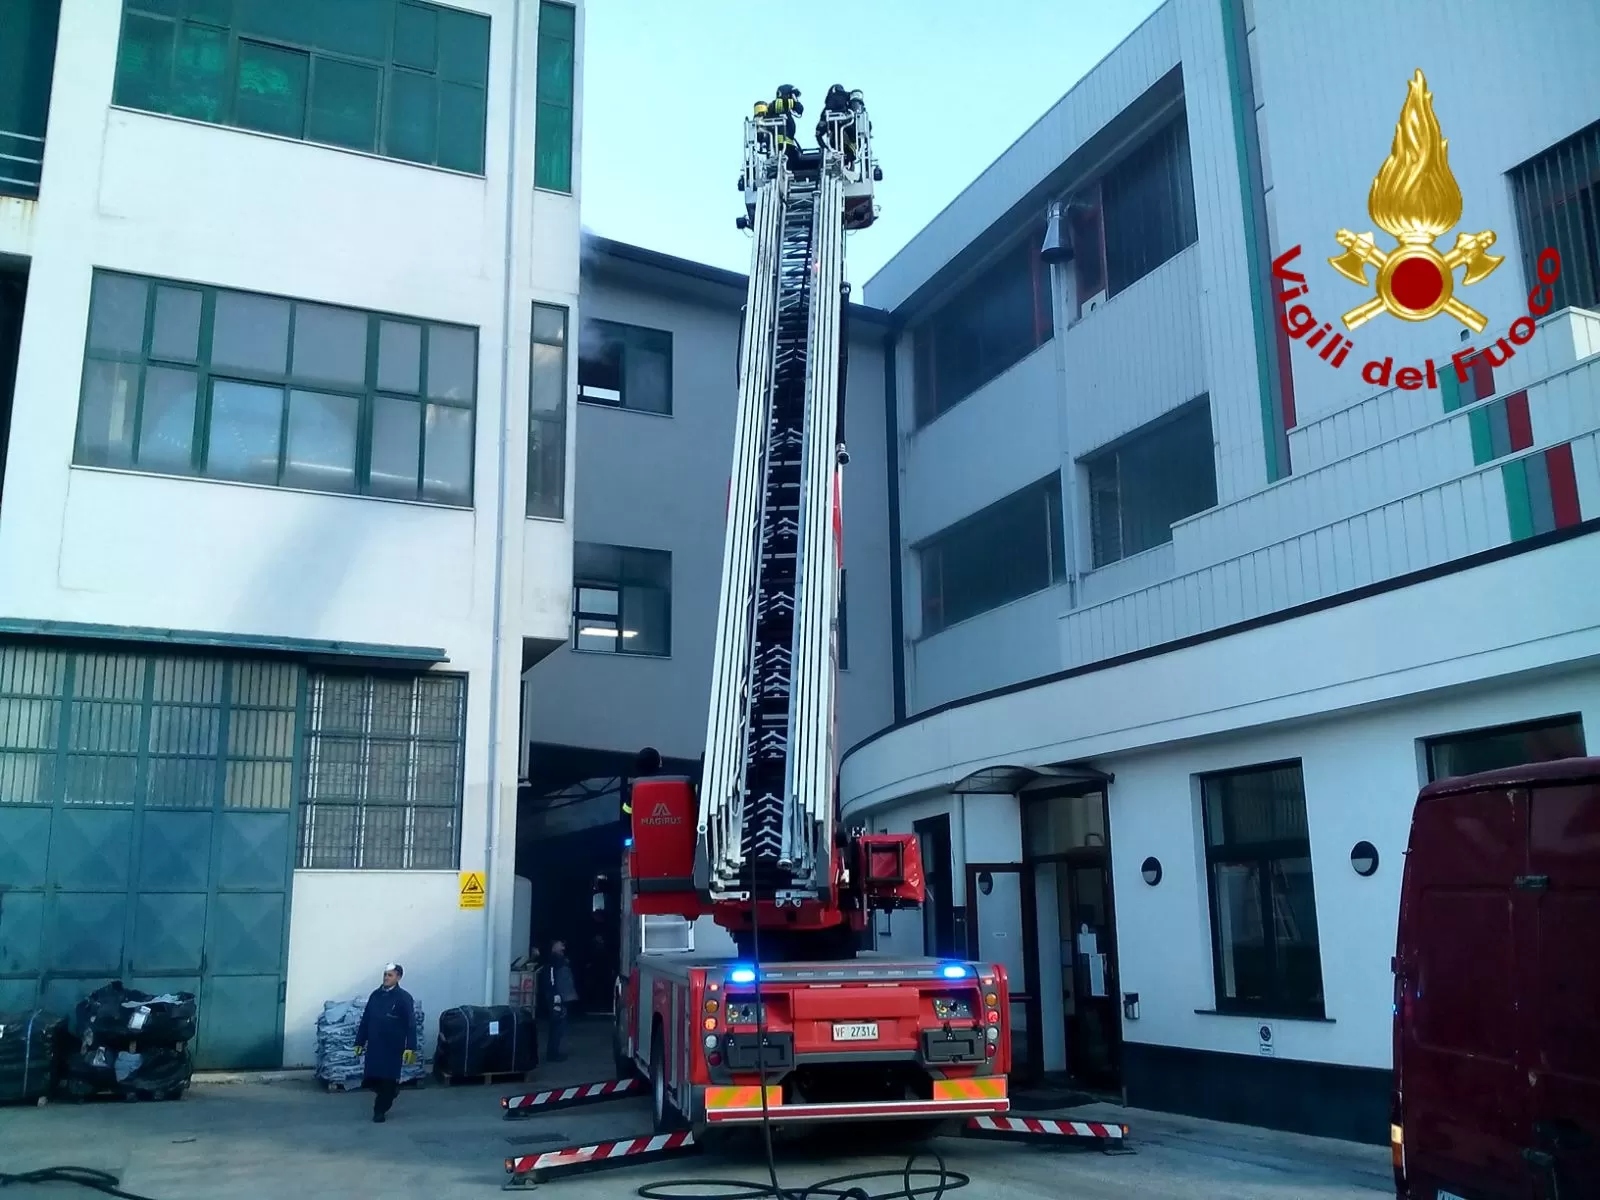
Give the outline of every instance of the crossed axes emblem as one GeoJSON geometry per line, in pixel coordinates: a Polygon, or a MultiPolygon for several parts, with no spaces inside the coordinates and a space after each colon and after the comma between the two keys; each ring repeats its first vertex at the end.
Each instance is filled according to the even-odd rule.
{"type": "Polygon", "coordinates": [[[1429,241],[1407,238],[1393,251],[1381,251],[1370,231],[1359,235],[1340,228],[1335,237],[1346,253],[1328,260],[1341,275],[1365,287],[1374,286],[1365,271],[1369,264],[1377,269],[1376,296],[1344,314],[1342,320],[1347,329],[1353,330],[1384,311],[1409,321],[1424,321],[1442,310],[1479,334],[1487,327],[1487,317],[1454,296],[1454,270],[1465,265],[1461,286],[1470,286],[1489,276],[1505,258],[1486,253],[1496,243],[1496,233],[1487,230],[1474,234],[1458,233],[1455,246],[1442,256],[1429,241]],[[1401,294],[1395,295],[1397,276],[1401,294]]]}

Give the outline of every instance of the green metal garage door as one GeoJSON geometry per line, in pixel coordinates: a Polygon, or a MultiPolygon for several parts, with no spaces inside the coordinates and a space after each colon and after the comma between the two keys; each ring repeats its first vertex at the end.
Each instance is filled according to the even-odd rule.
{"type": "Polygon", "coordinates": [[[197,1066],[210,1069],[271,1067],[280,1064],[292,861],[297,732],[305,695],[303,669],[291,663],[80,651],[0,642],[0,1011],[40,1006],[67,1013],[82,995],[114,978],[151,992],[183,989],[199,996],[201,1024],[194,1050],[197,1066]]]}

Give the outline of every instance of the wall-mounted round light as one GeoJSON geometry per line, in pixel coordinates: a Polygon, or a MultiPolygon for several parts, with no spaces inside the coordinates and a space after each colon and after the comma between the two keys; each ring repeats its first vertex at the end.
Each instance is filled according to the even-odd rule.
{"type": "Polygon", "coordinates": [[[1379,854],[1377,849],[1370,841],[1362,840],[1353,847],[1350,854],[1351,866],[1360,877],[1371,877],[1379,867],[1379,854]]]}
{"type": "Polygon", "coordinates": [[[1162,865],[1156,857],[1150,856],[1145,859],[1141,865],[1141,874],[1145,883],[1150,886],[1155,886],[1160,883],[1163,875],[1162,865]]]}
{"type": "Polygon", "coordinates": [[[983,871],[978,874],[977,881],[980,893],[986,896],[992,893],[994,882],[992,874],[987,871],[983,871]]]}

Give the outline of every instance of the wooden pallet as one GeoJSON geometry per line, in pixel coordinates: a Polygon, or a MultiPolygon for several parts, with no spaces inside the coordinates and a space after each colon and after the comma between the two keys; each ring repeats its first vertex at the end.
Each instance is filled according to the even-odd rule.
{"type": "Polygon", "coordinates": [[[447,1086],[520,1083],[525,1082],[530,1072],[505,1072],[470,1075],[451,1075],[445,1072],[436,1072],[436,1076],[447,1086]]]}
{"type": "MultiPolygon", "coordinates": [[[[345,1092],[352,1091],[359,1091],[364,1089],[364,1078],[360,1076],[356,1076],[343,1079],[320,1079],[316,1080],[324,1090],[345,1092]]],[[[398,1085],[402,1088],[409,1088],[416,1087],[424,1076],[419,1076],[414,1078],[400,1081],[398,1085]]]]}

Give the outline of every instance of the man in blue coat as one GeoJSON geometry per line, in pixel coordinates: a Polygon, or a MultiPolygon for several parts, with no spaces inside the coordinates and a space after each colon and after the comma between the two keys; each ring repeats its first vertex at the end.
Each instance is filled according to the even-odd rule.
{"type": "Polygon", "coordinates": [[[404,970],[398,963],[388,963],[384,969],[382,985],[369,996],[357,1030],[355,1052],[364,1058],[364,1084],[376,1093],[372,1121],[382,1124],[397,1095],[403,1065],[415,1063],[417,1050],[413,998],[398,985],[404,970]]]}

